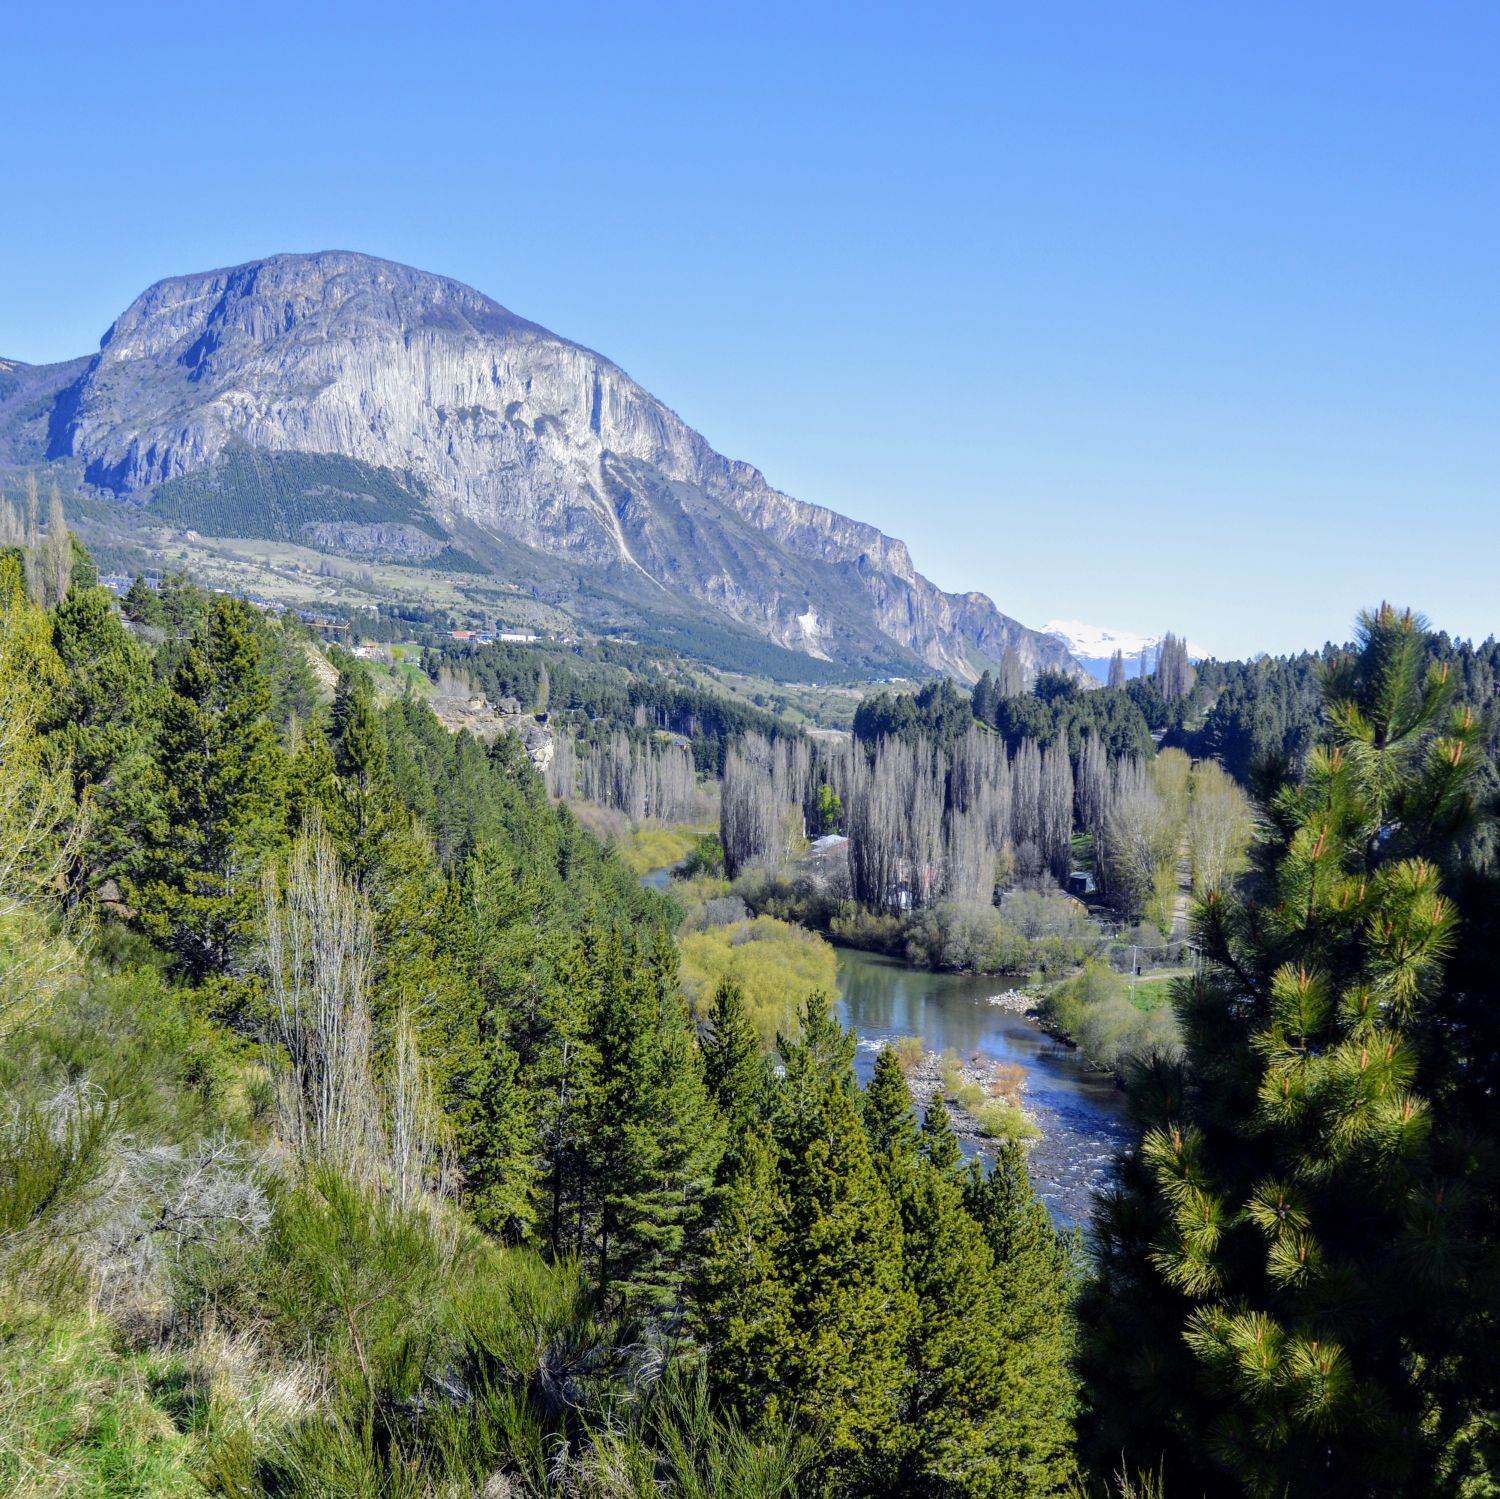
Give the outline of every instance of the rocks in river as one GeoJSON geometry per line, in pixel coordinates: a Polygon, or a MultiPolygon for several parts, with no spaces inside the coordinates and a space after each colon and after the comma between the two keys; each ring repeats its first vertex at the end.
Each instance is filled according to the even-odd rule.
{"type": "Polygon", "coordinates": [[[1040,996],[1030,989],[1015,989],[994,994],[988,997],[987,1003],[992,1006],[1010,1012],[1030,1017],[1037,1015],[1040,1004],[1040,996]]]}
{"type": "Polygon", "coordinates": [[[942,1054],[922,1050],[919,1055],[909,1049],[916,1038],[907,1038],[906,1046],[898,1042],[896,1047],[910,1091],[918,1105],[924,1108],[935,1092],[942,1091],[957,1136],[979,1147],[997,1137],[982,1118],[988,1110],[1013,1109],[1022,1123],[1022,1139],[1034,1139],[1038,1133],[1036,1121],[1024,1108],[1025,1072],[1018,1064],[994,1061],[977,1053],[965,1063],[952,1051],[942,1054]]]}

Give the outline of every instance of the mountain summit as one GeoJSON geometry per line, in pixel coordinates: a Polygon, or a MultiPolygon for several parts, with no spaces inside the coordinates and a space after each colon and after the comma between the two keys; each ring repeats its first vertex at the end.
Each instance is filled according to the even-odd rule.
{"type": "Polygon", "coordinates": [[[265,513],[309,515],[296,539],[313,546],[458,548],[504,578],[699,615],[815,657],[859,666],[921,664],[968,678],[1012,648],[1030,669],[1074,667],[1062,642],[1017,624],[980,593],[946,594],[916,571],[904,544],[869,526],[776,491],[753,466],[726,458],[606,358],[523,319],[462,283],[357,253],[274,255],[239,267],[165,279],[144,292],[109,329],[97,354],[56,389],[44,416],[46,457],[77,462],[88,485],[180,517],[187,494],[197,506],[192,524],[206,534],[254,534],[220,529],[231,494],[241,525],[258,503],[246,490],[268,486],[265,513]],[[411,498],[408,510],[368,504],[390,489],[411,498]],[[329,459],[346,465],[330,479],[329,459]]]}

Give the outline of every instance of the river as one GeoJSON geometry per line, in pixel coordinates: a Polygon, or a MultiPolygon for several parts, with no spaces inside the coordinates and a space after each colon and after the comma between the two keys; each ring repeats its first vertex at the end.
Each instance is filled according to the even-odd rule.
{"type": "MultiPolygon", "coordinates": [[[[975,1057],[1019,1063],[1027,1073],[1022,1104],[1036,1122],[1042,1137],[1029,1148],[1028,1159],[1034,1186],[1056,1220],[1069,1224],[1086,1222],[1095,1192],[1109,1183],[1115,1152],[1130,1143],[1123,1098],[1110,1077],[1085,1068],[1078,1056],[1024,1016],[988,1003],[989,996],[1015,987],[1002,978],[936,972],[915,967],[893,958],[838,946],[838,1018],[857,1035],[856,1071],[867,1082],[882,1044],[902,1036],[917,1036],[927,1050],[939,1053],[952,1047],[965,1060],[975,1057]]],[[[675,865],[643,875],[641,883],[666,891],[675,865]]]]}
{"type": "Polygon", "coordinates": [[[1109,1077],[1086,1069],[1075,1052],[1059,1043],[1024,1016],[988,1003],[989,996],[1013,987],[1005,979],[929,971],[877,954],[838,946],[838,1017],[859,1039],[855,1065],[862,1082],[868,1080],[881,1045],[900,1036],[918,1036],[929,1051],[955,1050],[963,1060],[976,1056],[1020,1064],[1027,1074],[1022,1103],[1042,1132],[1027,1154],[1034,1187],[1055,1218],[1068,1224],[1086,1221],[1094,1194],[1111,1180],[1114,1154],[1131,1141],[1122,1096],[1109,1077]]]}

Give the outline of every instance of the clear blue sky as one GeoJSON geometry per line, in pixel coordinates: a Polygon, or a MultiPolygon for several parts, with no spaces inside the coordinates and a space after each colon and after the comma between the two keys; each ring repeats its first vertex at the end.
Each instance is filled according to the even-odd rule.
{"type": "Polygon", "coordinates": [[[532,319],[609,354],[727,453],[756,462],[778,487],[878,524],[908,541],[919,566],[948,588],[980,588],[1028,624],[1059,616],[1151,632],[1171,628],[1227,655],[1344,639],[1357,607],[1385,596],[1422,607],[1450,631],[1482,637],[1500,625],[1500,4],[1363,4],[483,5],[17,7],[6,24],[0,353],[40,363],[91,350],[112,318],[153,279],[290,249],[355,248],[460,277],[532,319]]]}

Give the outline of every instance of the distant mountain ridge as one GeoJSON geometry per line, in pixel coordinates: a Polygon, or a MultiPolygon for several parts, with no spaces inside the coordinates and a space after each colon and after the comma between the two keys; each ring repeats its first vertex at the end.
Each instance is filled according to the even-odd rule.
{"type": "Polygon", "coordinates": [[[1002,614],[983,593],[947,594],[916,571],[905,545],[875,528],[774,490],[755,467],[726,458],[606,358],[533,324],[458,281],[350,252],[287,255],[155,283],[121,315],[87,363],[39,369],[0,366],[0,457],[71,460],[95,488],[195,522],[206,534],[288,534],[309,542],[423,551],[427,516],[449,541],[446,554],[513,576],[726,620],[786,649],[856,666],[920,664],[970,680],[1010,648],[1029,669],[1077,670],[1061,643],[1002,614]],[[315,457],[343,465],[311,480],[315,457]],[[263,532],[212,529],[231,521],[263,532]]]}
{"type": "MultiPolygon", "coordinates": [[[[1154,653],[1161,642],[1162,636],[1150,636],[1135,632],[1091,625],[1075,620],[1053,620],[1043,627],[1044,632],[1062,642],[1074,660],[1098,680],[1107,681],[1110,661],[1117,650],[1123,653],[1128,678],[1139,674],[1142,653],[1154,653]]],[[[1200,660],[1212,654],[1188,641],[1189,658],[1200,660]]]]}

